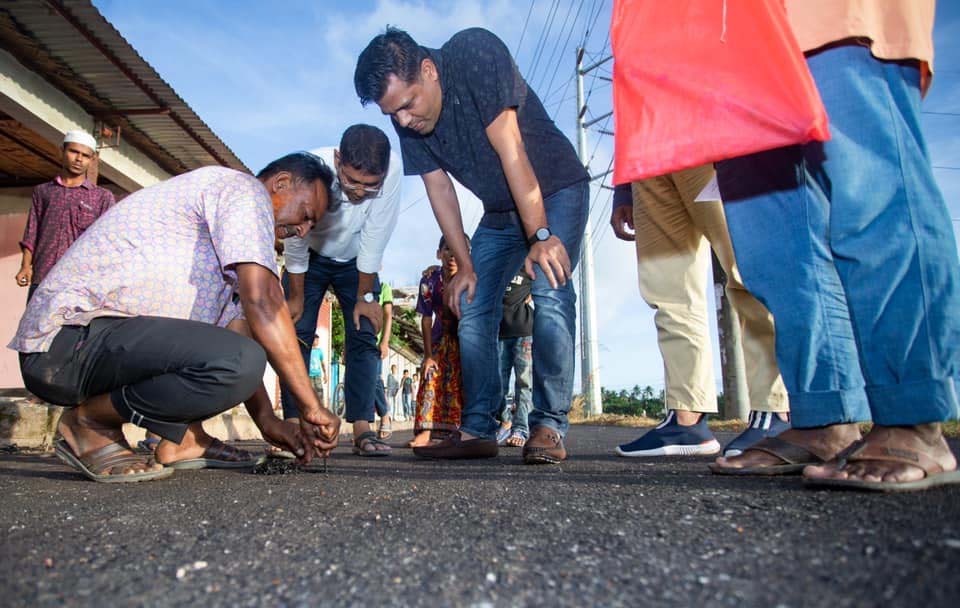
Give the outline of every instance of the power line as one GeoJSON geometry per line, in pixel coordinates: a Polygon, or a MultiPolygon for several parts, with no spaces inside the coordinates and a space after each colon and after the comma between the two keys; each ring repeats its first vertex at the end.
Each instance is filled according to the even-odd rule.
{"type": "Polygon", "coordinates": [[[427,196],[428,195],[424,194],[412,202],[406,207],[400,211],[400,214],[402,214],[409,210],[418,203],[422,200],[426,198],[427,196]]]}
{"type": "MultiPolygon", "coordinates": [[[[554,62],[554,70],[550,78],[548,88],[552,85],[556,78],[561,62],[559,61],[554,61],[557,49],[561,47],[559,41],[566,27],[571,12],[573,7],[573,0],[571,0],[571,3],[557,39],[547,65],[554,62]]],[[[562,45],[562,48],[566,49],[569,43],[577,22],[577,20],[583,7],[584,0],[580,0],[578,8],[571,24],[565,40],[562,45]]],[[[541,89],[546,79],[541,80],[541,89]]]]}
{"type": "Polygon", "coordinates": [[[541,34],[538,45],[529,73],[528,82],[533,82],[535,75],[537,69],[544,50],[546,46],[559,4],[559,0],[554,0],[547,18],[545,27],[541,34]]]}
{"type": "Polygon", "coordinates": [[[535,0],[531,0],[527,15],[526,16],[519,40],[515,49],[514,53],[514,57],[517,57],[523,41],[525,34],[534,6],[535,0]]]}

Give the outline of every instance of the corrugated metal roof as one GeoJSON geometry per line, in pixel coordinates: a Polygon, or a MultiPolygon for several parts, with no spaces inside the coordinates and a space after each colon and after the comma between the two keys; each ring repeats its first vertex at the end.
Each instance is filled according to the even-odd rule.
{"type": "Polygon", "coordinates": [[[22,63],[62,90],[92,115],[120,128],[122,138],[136,147],[170,173],[177,174],[207,165],[221,165],[248,172],[249,170],[239,159],[100,13],[88,0],[20,0],[0,4],[0,44],[22,63]]]}

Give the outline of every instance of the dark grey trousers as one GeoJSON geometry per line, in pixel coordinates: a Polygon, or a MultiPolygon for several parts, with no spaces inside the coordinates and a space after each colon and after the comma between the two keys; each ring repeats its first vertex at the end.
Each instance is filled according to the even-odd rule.
{"type": "Polygon", "coordinates": [[[206,419],[227,410],[251,397],[262,380],[266,362],[265,352],[255,341],[230,330],[199,322],[172,318],[142,316],[127,318],[105,317],[93,320],[89,326],[63,326],[46,353],[20,354],[21,369],[26,388],[46,402],[66,406],[77,405],[94,396],[108,393],[117,412],[128,421],[172,441],[180,443],[189,424],[206,419]]]}

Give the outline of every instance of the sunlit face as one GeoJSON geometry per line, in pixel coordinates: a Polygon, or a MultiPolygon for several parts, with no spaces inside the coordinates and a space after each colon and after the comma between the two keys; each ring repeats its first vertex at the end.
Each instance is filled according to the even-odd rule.
{"type": "Polygon", "coordinates": [[[337,175],[341,190],[350,202],[357,203],[379,195],[383,186],[384,176],[368,173],[341,162],[339,151],[335,151],[334,159],[337,175]]]}
{"type": "Polygon", "coordinates": [[[265,184],[270,192],[274,209],[276,234],[278,238],[286,238],[294,235],[304,237],[325,212],[328,205],[327,191],[320,179],[310,183],[294,181],[288,172],[281,172],[268,180],[265,184]]]}
{"type": "Polygon", "coordinates": [[[393,74],[388,75],[385,93],[377,103],[383,113],[390,116],[399,126],[411,129],[423,135],[427,135],[433,131],[439,119],[442,107],[442,92],[436,67],[430,59],[424,59],[421,65],[420,77],[415,82],[405,83],[393,74]]]}
{"type": "Polygon", "coordinates": [[[62,168],[70,175],[76,177],[85,175],[88,168],[94,157],[95,153],[92,149],[85,145],[72,142],[63,145],[62,160],[62,168]]]}

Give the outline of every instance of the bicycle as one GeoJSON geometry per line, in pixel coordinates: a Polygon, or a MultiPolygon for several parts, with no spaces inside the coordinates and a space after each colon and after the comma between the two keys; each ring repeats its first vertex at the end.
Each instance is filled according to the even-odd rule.
{"type": "Polygon", "coordinates": [[[341,382],[336,385],[330,404],[331,404],[331,410],[337,417],[343,417],[345,413],[345,405],[344,384],[341,382]]]}

